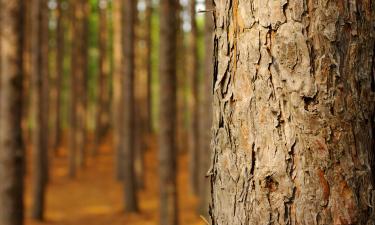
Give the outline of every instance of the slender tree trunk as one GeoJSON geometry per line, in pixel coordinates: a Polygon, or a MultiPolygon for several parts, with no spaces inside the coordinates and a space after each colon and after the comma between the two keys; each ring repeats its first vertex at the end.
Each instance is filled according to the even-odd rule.
{"type": "Polygon", "coordinates": [[[176,87],[177,83],[176,70],[176,61],[177,51],[176,53],[177,23],[176,12],[178,5],[178,0],[160,0],[160,66],[159,70],[160,78],[160,105],[164,107],[160,107],[159,157],[160,185],[160,224],[167,225],[174,225],[178,224],[177,184],[176,180],[177,160],[176,133],[176,115],[177,111],[176,106],[176,87]]]}
{"type": "Polygon", "coordinates": [[[198,155],[199,159],[199,213],[203,216],[208,219],[209,216],[208,211],[210,199],[210,180],[206,177],[209,169],[211,156],[211,145],[210,147],[211,139],[212,115],[212,86],[213,58],[213,31],[214,27],[212,13],[208,11],[213,9],[212,0],[206,0],[205,3],[207,12],[205,16],[204,35],[205,54],[204,65],[205,63],[203,78],[200,88],[199,107],[199,132],[198,145],[199,151],[198,155]]]}
{"type": "Polygon", "coordinates": [[[153,9],[152,0],[145,0],[146,1],[145,20],[145,27],[146,31],[145,33],[146,51],[145,55],[146,57],[145,61],[146,61],[147,84],[147,130],[149,135],[153,132],[152,107],[152,21],[153,9]]]}
{"type": "Polygon", "coordinates": [[[190,106],[189,131],[189,166],[190,184],[192,192],[197,195],[199,191],[199,179],[198,172],[199,174],[198,140],[199,136],[198,121],[198,113],[199,107],[198,102],[199,88],[199,81],[198,48],[197,43],[198,33],[195,12],[196,0],[190,0],[189,5],[189,9],[191,29],[190,37],[189,50],[190,63],[189,66],[189,86],[190,93],[189,100],[190,106]]]}
{"type": "Polygon", "coordinates": [[[109,70],[109,63],[107,54],[108,46],[107,12],[108,3],[107,0],[99,1],[99,31],[100,29],[99,38],[99,65],[100,69],[99,74],[98,88],[97,103],[96,127],[95,141],[95,145],[93,154],[95,155],[100,144],[103,138],[107,133],[109,126],[109,70]]]}
{"type": "Polygon", "coordinates": [[[48,73],[48,15],[49,13],[47,0],[36,0],[33,6],[35,15],[35,19],[34,34],[36,37],[33,44],[33,51],[35,59],[33,74],[33,84],[35,93],[34,97],[35,113],[35,126],[33,132],[34,135],[33,140],[33,200],[32,218],[39,220],[44,219],[45,195],[45,191],[48,178],[48,114],[48,103],[49,99],[48,82],[49,78],[48,73]]]}
{"type": "Polygon", "coordinates": [[[375,224],[374,197],[374,124],[374,38],[375,32],[373,28],[375,8],[371,1],[304,1],[298,0],[282,1],[248,2],[233,0],[230,5],[216,0],[215,19],[216,23],[215,42],[213,149],[213,167],[211,172],[212,188],[212,214],[213,224],[375,224]]]}
{"type": "Polygon", "coordinates": [[[123,58],[122,51],[123,53],[122,44],[122,8],[123,0],[114,0],[113,4],[114,16],[113,14],[114,38],[114,48],[113,46],[114,54],[114,64],[113,87],[113,114],[114,144],[115,148],[116,170],[116,176],[118,180],[122,180],[124,171],[123,169],[124,167],[123,160],[124,162],[124,156],[122,151],[123,147],[122,148],[123,126],[123,113],[125,103],[123,93],[124,93],[123,82],[124,71],[123,58]]]}
{"type": "Polygon", "coordinates": [[[56,106],[55,111],[56,109],[55,121],[54,134],[52,146],[56,155],[58,152],[58,148],[60,147],[62,135],[61,117],[61,113],[62,95],[61,96],[63,86],[62,83],[64,72],[64,66],[65,44],[65,37],[64,39],[65,29],[64,24],[65,20],[65,16],[64,12],[63,5],[65,1],[63,0],[59,0],[57,4],[57,18],[56,41],[56,75],[55,79],[56,97],[55,102],[56,106]]]}
{"type": "Polygon", "coordinates": [[[24,1],[20,0],[0,0],[0,63],[0,85],[0,103],[1,101],[0,110],[0,171],[0,225],[23,225],[23,174],[24,152],[22,137],[22,130],[21,126],[22,112],[22,53],[23,17],[24,13],[23,11],[24,1]]]}
{"type": "Polygon", "coordinates": [[[135,127],[134,104],[135,99],[134,96],[134,53],[135,45],[134,47],[136,11],[137,2],[134,0],[125,0],[123,10],[123,24],[126,24],[123,30],[123,48],[125,75],[123,80],[124,84],[124,121],[124,135],[122,138],[123,142],[124,162],[124,181],[125,210],[129,212],[138,211],[138,202],[136,186],[136,178],[134,165],[135,155],[134,153],[135,147],[134,143],[135,139],[134,131],[135,127]]]}

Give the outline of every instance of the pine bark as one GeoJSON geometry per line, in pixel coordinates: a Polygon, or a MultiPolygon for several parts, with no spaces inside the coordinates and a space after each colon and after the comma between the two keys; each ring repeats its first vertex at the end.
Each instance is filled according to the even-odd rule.
{"type": "Polygon", "coordinates": [[[0,110],[0,180],[0,224],[5,225],[22,225],[24,216],[23,203],[23,181],[24,151],[22,137],[21,118],[22,120],[22,71],[22,54],[23,16],[23,12],[24,1],[20,0],[1,0],[0,3],[0,62],[0,103],[1,101],[0,110]]]}
{"type": "Polygon", "coordinates": [[[211,145],[212,109],[212,87],[213,59],[213,32],[214,28],[212,12],[213,7],[212,0],[206,0],[205,3],[206,9],[204,29],[204,46],[205,50],[204,61],[204,72],[202,81],[200,86],[199,105],[199,132],[198,145],[199,151],[198,155],[199,159],[199,210],[200,214],[208,220],[209,215],[208,212],[210,200],[210,179],[206,176],[210,166],[211,154],[211,145]]]}
{"type": "Polygon", "coordinates": [[[189,171],[191,191],[196,195],[198,195],[199,189],[199,161],[198,163],[199,157],[198,141],[199,135],[198,122],[199,114],[198,116],[199,107],[198,103],[199,89],[199,81],[198,48],[197,44],[198,34],[195,9],[196,5],[196,0],[189,0],[189,11],[191,28],[189,44],[189,56],[190,60],[189,69],[189,88],[190,92],[189,99],[189,110],[190,114],[189,127],[189,159],[189,171]]]}
{"type": "Polygon", "coordinates": [[[176,72],[176,57],[177,31],[178,25],[176,15],[176,11],[179,5],[177,0],[160,0],[160,65],[159,69],[160,81],[160,107],[159,134],[159,161],[160,185],[160,224],[167,225],[174,225],[178,224],[177,184],[176,180],[177,160],[176,131],[176,115],[177,111],[176,104],[177,99],[176,94],[177,77],[176,72]]]}
{"type": "Polygon", "coordinates": [[[114,52],[114,63],[113,86],[113,117],[114,141],[115,150],[116,168],[116,178],[120,181],[123,177],[123,162],[124,158],[122,150],[123,149],[122,145],[123,129],[123,121],[124,99],[123,93],[124,93],[123,83],[124,69],[122,50],[122,10],[123,0],[115,0],[113,3],[114,16],[113,14],[114,44],[113,50],[114,52]]]}
{"type": "Polygon", "coordinates": [[[250,1],[241,0],[223,1],[215,0],[215,54],[214,80],[213,165],[211,172],[212,189],[212,224],[375,224],[374,197],[374,120],[375,116],[374,54],[374,18],[375,8],[371,1],[327,1],[323,0],[311,1],[304,0],[250,1]]]}
{"type": "Polygon", "coordinates": [[[48,17],[49,12],[47,0],[35,0],[33,5],[34,31],[32,32],[34,36],[33,48],[33,52],[35,59],[34,64],[33,77],[34,99],[35,110],[34,114],[35,118],[35,126],[33,130],[33,152],[32,156],[33,174],[33,197],[32,218],[38,220],[44,220],[45,202],[45,194],[48,177],[48,121],[49,115],[48,111],[49,94],[48,85],[49,81],[48,64],[48,17]]]}
{"type": "Polygon", "coordinates": [[[123,24],[127,25],[123,28],[123,41],[124,69],[124,77],[123,81],[124,93],[124,126],[123,146],[122,144],[124,155],[124,197],[125,211],[132,212],[138,211],[137,185],[134,162],[135,160],[135,113],[134,109],[135,105],[134,84],[134,69],[135,65],[134,61],[135,49],[135,29],[137,0],[125,0],[123,10],[123,24]]]}

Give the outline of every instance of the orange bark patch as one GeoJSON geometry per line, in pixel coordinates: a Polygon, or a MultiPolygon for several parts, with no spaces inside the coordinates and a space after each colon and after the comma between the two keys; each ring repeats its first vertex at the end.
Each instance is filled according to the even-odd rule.
{"type": "Polygon", "coordinates": [[[330,194],[330,188],[329,184],[324,175],[324,171],[319,168],[318,170],[317,168],[317,172],[319,177],[319,181],[321,185],[323,194],[323,198],[326,203],[328,203],[329,198],[330,194]]]}

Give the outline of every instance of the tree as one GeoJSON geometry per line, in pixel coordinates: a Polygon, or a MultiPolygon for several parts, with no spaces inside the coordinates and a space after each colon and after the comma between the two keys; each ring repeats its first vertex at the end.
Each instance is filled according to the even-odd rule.
{"type": "Polygon", "coordinates": [[[191,29],[190,35],[189,56],[190,61],[189,68],[190,68],[189,73],[190,96],[189,97],[190,103],[189,140],[189,169],[190,181],[191,189],[194,194],[198,194],[199,190],[199,178],[198,174],[199,170],[198,143],[199,134],[198,123],[198,116],[199,107],[198,103],[199,89],[199,81],[198,48],[197,42],[198,36],[198,32],[195,13],[196,4],[196,0],[189,0],[189,10],[191,29]]]}
{"type": "Polygon", "coordinates": [[[56,154],[61,142],[62,129],[61,124],[61,114],[62,92],[63,84],[62,80],[63,80],[64,69],[63,64],[64,66],[65,44],[65,40],[64,36],[65,32],[65,14],[63,6],[66,2],[63,0],[59,0],[57,3],[57,17],[56,40],[56,64],[55,87],[56,91],[55,102],[55,125],[53,133],[52,142],[52,147],[56,154]]]}
{"type": "Polygon", "coordinates": [[[160,7],[160,65],[159,69],[160,81],[160,105],[164,107],[160,107],[159,136],[159,157],[160,189],[160,202],[161,206],[160,210],[160,224],[167,225],[174,225],[178,224],[178,211],[177,196],[176,179],[177,159],[176,136],[175,138],[176,128],[176,58],[177,20],[175,11],[178,9],[178,0],[160,0],[160,7]]]}
{"type": "Polygon", "coordinates": [[[206,0],[205,3],[206,8],[204,37],[205,55],[204,64],[205,62],[203,79],[200,86],[201,89],[199,99],[199,130],[198,145],[199,151],[198,155],[199,159],[199,181],[199,213],[208,219],[208,211],[210,200],[210,181],[206,176],[209,169],[211,156],[210,146],[211,140],[212,114],[212,86],[213,58],[213,33],[214,25],[211,11],[213,8],[212,0],[206,0]]]}
{"type": "Polygon", "coordinates": [[[23,173],[24,153],[21,124],[22,112],[21,104],[22,100],[22,38],[23,30],[22,25],[24,0],[0,0],[0,19],[0,63],[0,75],[1,79],[0,84],[0,100],[1,104],[0,109],[0,178],[0,224],[5,225],[23,225],[23,173]]]}
{"type": "Polygon", "coordinates": [[[110,99],[109,84],[109,72],[110,67],[107,53],[108,47],[108,40],[107,17],[107,10],[108,4],[107,0],[100,0],[99,3],[99,44],[99,79],[98,84],[97,107],[96,117],[95,138],[95,146],[93,154],[96,154],[100,143],[107,132],[109,127],[109,103],[110,99]]]}
{"type": "Polygon", "coordinates": [[[32,6],[34,22],[32,34],[32,50],[34,59],[33,63],[34,67],[32,77],[33,75],[33,81],[34,99],[33,103],[35,112],[34,115],[35,126],[33,130],[33,167],[33,199],[32,218],[39,220],[44,218],[45,195],[45,191],[48,178],[48,121],[49,115],[48,110],[49,94],[48,85],[49,81],[48,66],[48,19],[49,15],[48,2],[47,0],[36,0],[32,6]]]}
{"type": "Polygon", "coordinates": [[[214,52],[215,57],[214,78],[213,165],[211,172],[212,189],[212,224],[375,224],[375,214],[372,197],[374,193],[374,98],[374,31],[373,26],[375,9],[369,1],[265,1],[246,2],[234,0],[231,5],[224,1],[216,1],[214,52]]]}
{"type": "Polygon", "coordinates": [[[146,1],[145,20],[145,27],[146,33],[145,31],[146,54],[145,52],[146,60],[145,58],[146,63],[147,83],[147,122],[148,134],[152,133],[153,129],[152,114],[152,21],[153,9],[152,0],[145,0],[146,1]]]}
{"type": "Polygon", "coordinates": [[[123,63],[122,46],[122,0],[115,0],[113,3],[113,29],[114,35],[113,39],[114,63],[113,86],[113,118],[114,140],[116,164],[116,176],[119,181],[123,178],[123,163],[124,159],[122,149],[123,149],[121,140],[123,136],[123,116],[124,104],[125,104],[123,95],[124,91],[123,85],[124,67],[123,63]]]}
{"type": "Polygon", "coordinates": [[[134,93],[134,49],[136,10],[136,1],[132,0],[125,0],[123,7],[123,24],[125,24],[123,31],[123,45],[124,67],[124,77],[123,81],[124,93],[124,114],[123,122],[124,124],[122,141],[123,141],[124,165],[124,176],[123,183],[124,181],[125,210],[129,212],[138,211],[138,202],[136,186],[136,180],[134,164],[135,156],[135,147],[134,143],[135,139],[134,131],[135,127],[134,104],[135,100],[134,93]]]}

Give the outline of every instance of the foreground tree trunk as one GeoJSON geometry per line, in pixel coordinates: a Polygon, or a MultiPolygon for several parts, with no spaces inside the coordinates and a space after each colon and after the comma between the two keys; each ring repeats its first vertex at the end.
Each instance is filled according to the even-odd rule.
{"type": "Polygon", "coordinates": [[[174,225],[178,224],[178,212],[176,179],[177,161],[176,130],[176,99],[176,59],[177,25],[176,11],[179,5],[177,0],[160,0],[160,66],[159,70],[160,80],[160,107],[160,118],[159,125],[160,129],[159,134],[159,160],[160,182],[160,224],[167,225],[174,225]]]}
{"type": "Polygon", "coordinates": [[[124,181],[125,210],[128,212],[133,212],[138,211],[138,202],[136,184],[136,179],[134,163],[135,159],[135,127],[134,104],[135,100],[134,93],[134,70],[135,28],[136,12],[137,2],[134,0],[125,0],[123,10],[123,24],[126,24],[123,30],[123,36],[124,40],[123,45],[125,76],[123,80],[124,84],[124,121],[124,135],[122,138],[123,142],[124,162],[124,176],[123,183],[124,181]]]}
{"type": "Polygon", "coordinates": [[[34,21],[35,24],[33,34],[35,37],[33,44],[33,53],[35,58],[33,74],[34,100],[35,110],[34,114],[35,118],[35,126],[33,132],[33,180],[33,199],[32,218],[39,220],[44,219],[45,197],[45,191],[48,178],[48,120],[49,116],[48,109],[49,96],[48,85],[49,81],[48,68],[48,19],[49,15],[48,2],[47,0],[35,0],[33,5],[34,21]]]}
{"type": "Polygon", "coordinates": [[[292,0],[288,1],[251,1],[233,0],[230,5],[223,1],[216,0],[215,19],[216,23],[215,44],[213,144],[213,167],[211,172],[212,188],[212,224],[375,224],[374,197],[374,128],[374,23],[375,8],[370,1],[327,1],[323,0],[311,1],[292,0]]]}
{"type": "Polygon", "coordinates": [[[22,111],[20,106],[22,105],[22,36],[23,8],[24,0],[0,0],[0,63],[0,75],[1,79],[0,84],[0,100],[1,104],[0,109],[0,196],[0,225],[23,225],[23,172],[24,152],[22,140],[22,132],[21,125],[22,111]]]}
{"type": "Polygon", "coordinates": [[[204,31],[204,43],[205,47],[204,72],[202,82],[200,86],[199,107],[199,130],[198,145],[199,151],[198,156],[199,160],[199,172],[198,176],[199,188],[199,213],[208,220],[209,216],[208,211],[210,199],[210,181],[207,176],[207,171],[209,170],[211,155],[210,147],[211,139],[212,115],[212,86],[213,58],[213,31],[214,27],[212,13],[211,11],[213,8],[212,0],[206,0],[205,3],[206,9],[204,31]]]}

